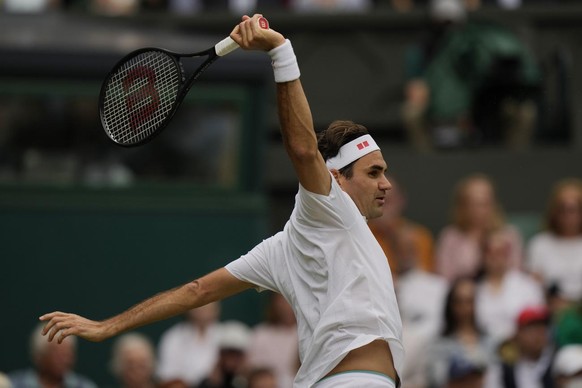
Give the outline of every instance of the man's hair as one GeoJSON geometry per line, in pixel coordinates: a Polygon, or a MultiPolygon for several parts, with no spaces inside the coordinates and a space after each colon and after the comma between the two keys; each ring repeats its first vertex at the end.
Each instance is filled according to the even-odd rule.
{"type": "MultiPolygon", "coordinates": [[[[318,148],[325,161],[336,156],[343,145],[361,136],[368,134],[368,130],[363,125],[357,124],[351,121],[343,120],[338,120],[331,123],[326,130],[323,131],[318,134],[318,148]]],[[[352,162],[338,171],[348,179],[352,177],[353,173],[353,164],[356,162],[352,162]]]]}

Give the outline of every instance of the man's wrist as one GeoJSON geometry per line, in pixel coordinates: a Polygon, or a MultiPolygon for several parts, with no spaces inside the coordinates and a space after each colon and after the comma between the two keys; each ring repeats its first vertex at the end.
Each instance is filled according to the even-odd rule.
{"type": "Polygon", "coordinates": [[[287,38],[283,43],[268,52],[271,57],[275,80],[278,83],[289,82],[298,79],[300,76],[300,72],[295,54],[294,53],[293,48],[290,41],[287,38]]]}

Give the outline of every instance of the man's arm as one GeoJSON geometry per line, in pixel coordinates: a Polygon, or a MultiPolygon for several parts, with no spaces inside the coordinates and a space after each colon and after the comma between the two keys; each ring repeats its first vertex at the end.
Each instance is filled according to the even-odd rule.
{"type": "Polygon", "coordinates": [[[47,322],[42,334],[49,334],[49,342],[57,337],[59,343],[72,334],[91,341],[101,341],[126,331],[151,323],[182,314],[191,309],[202,306],[214,301],[223,299],[252,287],[252,285],[239,280],[228,272],[225,268],[221,268],[203,277],[173,289],[158,294],[138,304],[122,313],[104,321],[94,321],[74,314],[59,312],[54,312],[41,316],[39,320],[47,322]]]}
{"type": "MultiPolygon", "coordinates": [[[[331,187],[331,177],[322,156],[318,150],[317,140],[313,125],[313,121],[308,102],[299,79],[277,83],[277,97],[279,118],[283,140],[288,154],[301,184],[307,190],[315,193],[328,195],[331,187]]],[[[259,27],[258,19],[262,15],[255,15],[251,18],[244,16],[242,22],[231,32],[231,37],[244,49],[271,51],[284,45],[286,41],[283,35],[271,29],[266,30],[259,27]]]]}

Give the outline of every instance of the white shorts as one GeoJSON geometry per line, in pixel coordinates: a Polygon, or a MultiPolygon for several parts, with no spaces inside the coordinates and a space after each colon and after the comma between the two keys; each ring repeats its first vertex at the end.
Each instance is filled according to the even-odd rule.
{"type": "Polygon", "coordinates": [[[359,388],[363,387],[370,388],[395,388],[395,382],[388,376],[383,374],[370,371],[348,371],[346,372],[342,372],[325,377],[315,384],[312,388],[359,388]]]}

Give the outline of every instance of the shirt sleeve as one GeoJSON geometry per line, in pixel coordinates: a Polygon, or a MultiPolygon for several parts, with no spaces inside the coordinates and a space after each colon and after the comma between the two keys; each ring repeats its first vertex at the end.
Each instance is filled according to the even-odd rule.
{"type": "Polygon", "coordinates": [[[355,223],[355,217],[363,217],[353,201],[340,187],[332,175],[330,193],[327,195],[317,194],[309,191],[300,185],[298,193],[296,197],[295,215],[297,222],[313,228],[321,228],[344,229],[349,227],[355,223]]]}
{"type": "Polygon", "coordinates": [[[283,257],[281,239],[282,233],[278,233],[272,237],[263,241],[252,249],[251,251],[225,266],[228,271],[239,280],[253,284],[258,292],[269,290],[278,292],[272,268],[276,265],[273,261],[283,257]]]}

